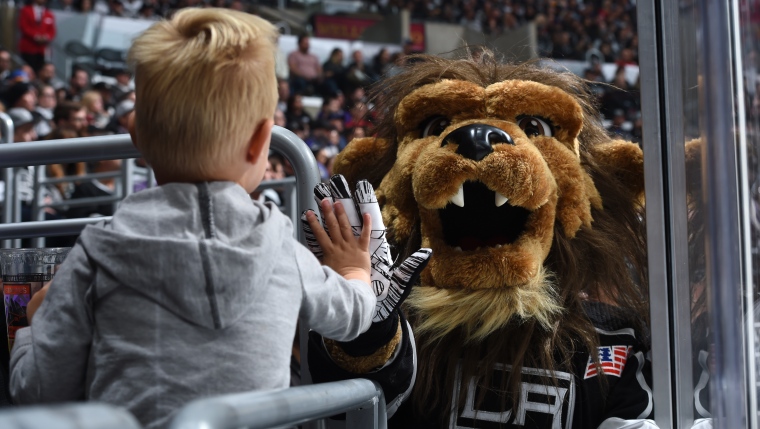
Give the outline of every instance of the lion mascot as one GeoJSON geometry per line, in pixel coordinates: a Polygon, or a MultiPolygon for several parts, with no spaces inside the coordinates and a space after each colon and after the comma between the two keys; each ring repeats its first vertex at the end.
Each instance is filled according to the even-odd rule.
{"type": "Polygon", "coordinates": [[[314,382],[362,377],[381,383],[387,400],[390,428],[604,428],[655,428],[648,358],[648,301],[643,214],[643,154],[638,145],[612,138],[605,131],[586,83],[575,75],[542,67],[536,63],[506,64],[488,50],[456,60],[421,54],[373,88],[373,136],[353,140],[336,160],[334,170],[342,175],[315,190],[317,198],[351,198],[347,189],[356,182],[357,198],[376,199],[382,219],[371,228],[383,242],[370,251],[393,254],[373,260],[373,285],[378,296],[378,310],[372,328],[353,342],[340,343],[311,334],[309,341],[309,364],[314,382]]]}

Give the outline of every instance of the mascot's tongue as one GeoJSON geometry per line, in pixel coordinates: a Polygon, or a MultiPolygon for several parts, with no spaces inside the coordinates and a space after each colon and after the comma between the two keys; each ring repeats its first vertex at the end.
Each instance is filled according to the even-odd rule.
{"type": "Polygon", "coordinates": [[[465,236],[460,239],[458,245],[462,250],[467,251],[476,250],[477,248],[488,247],[494,247],[511,242],[506,236],[498,235],[483,239],[478,237],[470,236],[465,236]]]}

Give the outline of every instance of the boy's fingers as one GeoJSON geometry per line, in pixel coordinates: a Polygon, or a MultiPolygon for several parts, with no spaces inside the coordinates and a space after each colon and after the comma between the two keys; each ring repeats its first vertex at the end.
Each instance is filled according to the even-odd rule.
{"type": "MultiPolygon", "coordinates": [[[[307,246],[315,256],[320,260],[323,256],[323,252],[322,248],[319,244],[314,232],[309,223],[307,212],[316,217],[313,211],[308,210],[303,212],[300,218],[305,239],[307,246]]],[[[319,224],[318,220],[316,223],[319,224]]]]}
{"type": "Polygon", "coordinates": [[[321,202],[320,206],[322,214],[323,223],[328,234],[331,230],[332,234],[331,236],[333,241],[342,241],[342,238],[340,230],[340,226],[336,217],[332,201],[326,199],[321,202]]]}
{"type": "Polygon", "coordinates": [[[363,225],[360,237],[359,238],[359,243],[362,249],[368,249],[369,247],[372,228],[372,217],[368,214],[363,214],[363,225]]]}
{"type": "Polygon", "coordinates": [[[320,212],[320,216],[322,220],[322,224],[329,236],[329,230],[325,223],[325,218],[324,213],[322,207],[322,201],[326,199],[331,203],[333,202],[333,197],[332,199],[330,188],[327,184],[323,183],[318,183],[314,188],[314,197],[320,212]]]}
{"type": "Polygon", "coordinates": [[[330,187],[332,196],[335,201],[339,201],[343,204],[349,223],[353,227],[354,235],[358,237],[361,232],[361,219],[354,202],[352,199],[348,183],[342,175],[333,175],[330,180],[330,187]]]}
{"type": "Polygon", "coordinates": [[[319,245],[323,250],[327,250],[331,249],[332,244],[330,238],[320,224],[314,212],[308,210],[304,215],[308,224],[308,225],[313,233],[314,237],[319,245]]]}
{"type": "Polygon", "coordinates": [[[346,209],[344,204],[340,201],[336,201],[334,205],[335,216],[336,216],[339,226],[340,232],[344,241],[350,242],[350,240],[355,240],[354,232],[351,224],[346,213],[346,209]]]}
{"type": "Polygon", "coordinates": [[[362,215],[369,214],[371,218],[372,229],[371,234],[371,239],[369,251],[371,255],[376,255],[378,259],[385,261],[389,265],[392,263],[388,246],[385,236],[386,230],[384,225],[380,208],[372,185],[367,180],[360,180],[356,186],[355,197],[362,215]]]}

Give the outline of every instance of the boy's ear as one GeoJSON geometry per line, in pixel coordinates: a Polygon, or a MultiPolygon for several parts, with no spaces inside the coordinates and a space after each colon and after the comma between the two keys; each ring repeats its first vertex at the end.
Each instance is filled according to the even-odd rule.
{"type": "Polygon", "coordinates": [[[261,121],[254,131],[249,143],[246,159],[247,162],[251,163],[255,163],[262,154],[262,152],[267,152],[263,156],[268,157],[268,151],[272,130],[274,123],[273,119],[269,118],[261,121]]]}
{"type": "Polygon", "coordinates": [[[138,145],[137,144],[135,126],[135,114],[134,110],[128,114],[127,121],[127,129],[130,135],[132,142],[135,147],[139,149],[138,145]]]}

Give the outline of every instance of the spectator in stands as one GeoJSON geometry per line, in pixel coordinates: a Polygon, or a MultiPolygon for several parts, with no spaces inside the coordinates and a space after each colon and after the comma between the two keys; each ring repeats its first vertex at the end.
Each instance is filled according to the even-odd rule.
{"type": "Polygon", "coordinates": [[[339,48],[334,48],[329,57],[322,66],[324,80],[323,91],[323,95],[336,93],[345,87],[345,75],[346,69],[343,64],[344,58],[343,50],[339,48]]]}
{"type": "Polygon", "coordinates": [[[619,59],[615,63],[619,66],[637,65],[635,58],[634,52],[631,48],[626,48],[621,50],[619,59]]]}
{"type": "Polygon", "coordinates": [[[274,125],[276,125],[282,127],[287,127],[287,122],[286,117],[283,111],[278,108],[275,110],[274,117],[274,125]]]}
{"type": "Polygon", "coordinates": [[[57,10],[69,12],[75,12],[76,10],[74,4],[74,0],[52,0],[50,4],[50,10],[57,10]]]}
{"type": "Polygon", "coordinates": [[[349,132],[348,137],[347,139],[349,143],[354,139],[363,138],[367,136],[365,127],[357,126],[346,130],[349,132]]]}
{"type": "Polygon", "coordinates": [[[169,17],[175,8],[175,2],[172,0],[157,0],[156,5],[156,13],[160,16],[165,18],[169,18],[169,17]]]}
{"type": "Polygon", "coordinates": [[[375,76],[380,77],[384,76],[389,70],[392,67],[390,51],[386,48],[381,48],[378,52],[372,59],[372,64],[371,71],[375,76]]]}
{"type": "Polygon", "coordinates": [[[114,99],[111,85],[104,81],[93,84],[92,89],[99,92],[103,101],[104,108],[110,117],[114,112],[114,99]]]}
{"type": "Polygon", "coordinates": [[[37,73],[37,78],[34,84],[41,85],[50,85],[56,90],[65,86],[64,82],[59,79],[56,75],[56,70],[54,64],[50,62],[46,62],[40,69],[37,73]]]}
{"type": "Polygon", "coordinates": [[[82,94],[86,91],[90,84],[90,77],[88,72],[82,68],[75,65],[73,68],[72,74],[69,80],[69,85],[66,94],[66,100],[80,102],[82,94]]]}
{"type": "Polygon", "coordinates": [[[77,135],[82,136],[86,129],[87,125],[87,116],[85,108],[80,103],[65,101],[58,104],[54,109],[53,120],[56,128],[61,129],[66,129],[74,131],[77,135]]]}
{"type": "MultiPolygon", "coordinates": [[[[72,200],[83,198],[108,197],[115,195],[116,181],[114,177],[108,178],[93,179],[76,184],[70,198],[72,200]]],[[[112,201],[104,203],[92,205],[73,207],[68,210],[66,214],[67,218],[79,218],[95,216],[113,216],[116,206],[116,202],[112,201]]],[[[121,170],[122,160],[105,160],[92,163],[88,170],[93,173],[99,173],[116,172],[121,170]]]]}
{"type": "Polygon", "coordinates": [[[22,108],[30,112],[34,110],[37,104],[37,99],[36,90],[33,85],[27,82],[18,82],[8,87],[0,96],[0,99],[7,109],[16,108],[22,108]]]}
{"type": "Polygon", "coordinates": [[[245,7],[242,1],[240,0],[232,0],[229,5],[229,9],[242,12],[245,12],[245,7]]]}
{"type": "Polygon", "coordinates": [[[123,100],[116,106],[114,114],[107,129],[115,134],[124,134],[128,133],[129,114],[134,110],[135,102],[131,100],[123,100]]]}
{"type": "Polygon", "coordinates": [[[322,68],[319,60],[317,56],[309,52],[310,46],[310,38],[306,35],[302,35],[298,37],[298,48],[288,55],[289,76],[292,93],[298,93],[306,95],[313,95],[322,82],[323,74],[322,68]]]}
{"type": "Polygon", "coordinates": [[[355,104],[360,103],[366,103],[367,101],[366,94],[366,90],[362,87],[357,87],[352,91],[348,92],[348,98],[345,102],[344,110],[350,110],[355,104]]]}
{"type": "Polygon", "coordinates": [[[346,72],[346,85],[342,89],[349,93],[358,87],[367,87],[371,84],[376,81],[377,77],[373,74],[371,70],[364,61],[363,52],[360,50],[354,50],[352,53],[352,61],[348,66],[346,72]]]}
{"type": "Polygon", "coordinates": [[[91,0],[80,0],[78,6],[77,10],[81,13],[89,13],[93,11],[93,1],[91,0]]]}
{"type": "Polygon", "coordinates": [[[134,90],[132,91],[127,92],[117,99],[116,98],[117,104],[127,100],[134,102],[136,101],[136,94],[134,90]]]}
{"type": "Polygon", "coordinates": [[[283,113],[287,111],[288,100],[290,96],[290,87],[287,79],[277,77],[279,78],[277,79],[278,85],[278,101],[277,108],[283,112],[283,113]]]}
{"type": "Polygon", "coordinates": [[[6,49],[0,48],[0,89],[2,89],[2,82],[6,80],[6,79],[10,74],[12,68],[12,64],[10,52],[6,49]]]}
{"type": "Polygon", "coordinates": [[[326,122],[336,118],[344,121],[348,119],[348,114],[343,110],[342,99],[342,93],[335,93],[323,98],[322,106],[319,111],[316,118],[317,121],[326,122]]]}
{"type": "Polygon", "coordinates": [[[110,116],[106,110],[105,111],[103,100],[101,94],[97,91],[91,90],[84,93],[82,97],[82,104],[85,108],[87,112],[88,125],[100,130],[106,129],[110,122],[110,116]]]}
{"type": "Polygon", "coordinates": [[[139,16],[139,12],[143,5],[143,0],[117,0],[122,4],[124,11],[124,16],[126,17],[135,18],[139,16]]]}
{"type": "Polygon", "coordinates": [[[329,154],[329,150],[324,147],[316,147],[312,150],[315,157],[320,175],[321,181],[325,182],[329,181],[330,174],[327,168],[327,163],[328,165],[330,159],[329,154]]]}
{"type": "Polygon", "coordinates": [[[42,120],[37,124],[36,131],[39,137],[43,137],[48,135],[53,129],[53,115],[57,102],[55,90],[51,85],[41,85],[39,88],[39,93],[37,106],[35,107],[35,111],[41,116],[42,120]]]}
{"type": "Polygon", "coordinates": [[[636,92],[634,87],[629,84],[626,78],[626,72],[625,67],[618,67],[615,73],[614,79],[610,82],[611,86],[607,86],[601,100],[600,112],[608,119],[612,119],[617,115],[615,111],[622,110],[625,115],[632,114],[637,106],[638,93],[636,92]]]}
{"type": "Polygon", "coordinates": [[[357,128],[355,127],[366,128],[370,126],[368,114],[369,114],[369,110],[366,103],[360,101],[353,105],[349,113],[349,117],[344,126],[348,129],[357,128]]]}
{"type": "Polygon", "coordinates": [[[311,124],[313,120],[312,118],[304,108],[302,95],[297,93],[292,93],[289,99],[286,112],[287,123],[290,124],[299,123],[301,128],[308,134],[311,130],[311,124]]]}
{"type": "Polygon", "coordinates": [[[129,17],[125,9],[124,3],[120,0],[110,0],[109,16],[118,17],[129,17]]]}
{"type": "Polygon", "coordinates": [[[155,9],[153,3],[145,3],[140,7],[138,18],[153,21],[157,21],[161,19],[161,17],[155,13],[155,9]]]}
{"type": "MultiPolygon", "coordinates": [[[[291,222],[275,207],[251,201],[249,195],[259,185],[265,172],[275,104],[274,47],[276,27],[253,15],[221,9],[188,9],[177,12],[169,23],[155,25],[137,37],[129,54],[136,66],[138,101],[135,122],[135,143],[153,167],[161,186],[140,192],[124,200],[109,224],[87,227],[50,284],[35,295],[26,310],[31,327],[18,330],[11,358],[11,394],[15,404],[88,399],[125,406],[147,429],[166,427],[178,409],[190,400],[219,394],[289,386],[291,345],[299,314],[314,331],[341,342],[353,339],[370,327],[377,302],[370,285],[369,214],[359,238],[328,237],[312,211],[305,216],[325,254],[322,264],[294,238],[291,222]],[[145,91],[145,79],[162,90],[145,91]],[[241,55],[230,56],[227,45],[232,44],[241,55]],[[250,69],[258,69],[260,79],[250,79],[250,69]],[[220,66],[226,78],[219,79],[220,66]]],[[[350,227],[341,203],[321,205],[332,231],[350,227]]]]}
{"type": "MultiPolygon", "coordinates": [[[[250,195],[253,200],[264,203],[270,202],[276,206],[282,206],[282,198],[276,190],[272,188],[267,188],[262,190],[258,189],[254,190],[250,195]]],[[[275,171],[270,157],[267,162],[267,166],[261,183],[273,180],[279,180],[275,171]]]]}
{"type": "Polygon", "coordinates": [[[308,137],[304,141],[312,150],[316,155],[316,152],[329,145],[329,134],[332,129],[335,129],[326,121],[315,121],[311,129],[308,137]]]}
{"type": "MultiPolygon", "coordinates": [[[[77,162],[79,163],[57,164],[48,165],[46,169],[46,173],[48,177],[57,178],[72,176],[82,176],[86,174],[86,162],[77,162]]],[[[52,140],[67,139],[79,137],[77,133],[70,129],[64,129],[58,128],[43,138],[46,140],[52,140]]],[[[69,198],[74,190],[74,182],[61,182],[54,184],[64,198],[69,198]]]]}
{"type": "Polygon", "coordinates": [[[36,72],[44,65],[49,46],[54,39],[56,34],[56,30],[55,17],[52,13],[46,6],[48,0],[33,0],[33,2],[21,8],[19,12],[18,25],[20,36],[18,48],[19,54],[26,63],[36,72]]]}
{"type": "Polygon", "coordinates": [[[134,85],[132,81],[132,76],[128,69],[121,68],[116,71],[114,76],[116,83],[112,88],[113,95],[113,99],[120,101],[124,99],[125,94],[129,93],[134,91],[134,85]]]}
{"type": "Polygon", "coordinates": [[[288,121],[286,128],[294,133],[299,138],[304,141],[310,136],[303,122],[297,121],[288,121]]]}
{"type": "Polygon", "coordinates": [[[35,126],[40,118],[27,109],[18,107],[8,109],[7,113],[13,122],[14,130],[13,142],[31,142],[37,140],[38,137],[35,131],[35,126]]]}

